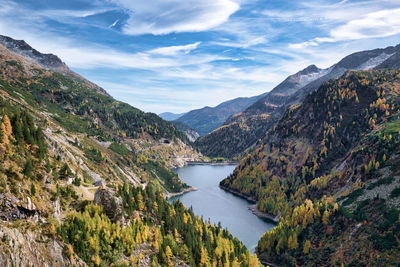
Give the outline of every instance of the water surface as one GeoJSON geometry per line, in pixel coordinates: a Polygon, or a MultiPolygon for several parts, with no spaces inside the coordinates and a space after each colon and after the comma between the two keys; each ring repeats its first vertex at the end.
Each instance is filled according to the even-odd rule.
{"type": "Polygon", "coordinates": [[[236,165],[188,165],[181,168],[176,169],[177,175],[186,183],[198,189],[197,191],[190,192],[180,196],[171,199],[171,201],[178,199],[188,207],[192,206],[195,214],[202,217],[206,220],[210,219],[211,222],[216,224],[220,221],[223,228],[227,228],[232,235],[236,236],[245,244],[247,248],[253,251],[257,245],[258,241],[265,232],[275,226],[275,225],[257,217],[247,207],[252,204],[246,200],[236,196],[219,188],[219,182],[232,173],[236,165]]]}

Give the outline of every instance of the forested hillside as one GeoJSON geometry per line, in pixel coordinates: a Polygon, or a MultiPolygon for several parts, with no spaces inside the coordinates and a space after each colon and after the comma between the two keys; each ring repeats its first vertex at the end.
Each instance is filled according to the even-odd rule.
{"type": "Polygon", "coordinates": [[[170,123],[164,121],[154,114],[145,113],[128,105],[113,99],[105,92],[91,87],[80,78],[46,69],[0,46],[0,251],[0,266],[54,266],[109,266],[259,266],[258,259],[247,250],[240,241],[219,226],[209,224],[178,202],[170,205],[165,196],[172,192],[177,193],[188,188],[170,168],[182,165],[187,160],[198,160],[202,157],[184,142],[188,139],[170,123]]]}
{"type": "Polygon", "coordinates": [[[258,209],[272,215],[277,215],[280,219],[278,226],[263,236],[258,245],[257,252],[263,260],[285,265],[330,266],[345,264],[360,266],[394,265],[399,264],[400,254],[398,242],[400,235],[400,220],[399,216],[400,200],[398,192],[400,187],[399,151],[400,137],[400,74],[398,70],[370,71],[348,72],[342,78],[330,81],[322,85],[317,91],[310,93],[302,104],[292,106],[274,128],[270,130],[264,139],[259,141],[254,152],[244,158],[231,176],[221,182],[221,187],[255,198],[258,202],[258,209]]]}
{"type": "Polygon", "coordinates": [[[195,143],[205,155],[216,157],[219,156],[231,158],[240,155],[247,149],[252,147],[258,139],[262,139],[271,126],[278,122],[281,117],[291,105],[302,103],[308,94],[318,89],[323,83],[340,77],[347,71],[352,70],[364,70],[390,68],[398,68],[398,60],[400,53],[400,45],[387,47],[383,49],[377,49],[358,52],[349,55],[345,57],[337,63],[326,69],[319,69],[315,65],[311,65],[295,74],[291,75],[249,107],[241,112],[230,117],[223,125],[207,135],[198,139],[195,143]]]}
{"type": "Polygon", "coordinates": [[[113,182],[109,188],[103,185],[98,188],[95,195],[95,206],[79,194],[84,182],[76,174],[76,170],[69,168],[68,164],[48,150],[45,138],[41,126],[37,126],[32,116],[25,110],[21,113],[3,101],[1,102],[0,183],[1,209],[0,214],[2,229],[0,229],[2,253],[0,262],[5,266],[11,262],[40,265],[45,262],[50,263],[56,260],[61,260],[60,265],[101,266],[116,264],[120,266],[159,266],[213,265],[220,266],[238,266],[242,264],[248,266],[259,266],[258,260],[235,238],[220,227],[206,223],[188,210],[180,203],[169,204],[163,195],[160,186],[155,183],[149,183],[145,190],[132,184],[113,182]],[[20,231],[17,241],[34,248],[35,252],[18,247],[15,231],[20,231]],[[59,251],[50,251],[44,244],[52,243],[59,251]],[[17,250],[21,257],[16,261],[11,257],[17,250]],[[31,240],[32,236],[43,241],[31,240]],[[67,181],[72,178],[72,183],[67,181]]]}

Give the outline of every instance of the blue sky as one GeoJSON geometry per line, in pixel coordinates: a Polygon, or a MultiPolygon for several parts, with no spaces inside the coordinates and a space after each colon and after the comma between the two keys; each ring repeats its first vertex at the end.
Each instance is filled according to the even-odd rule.
{"type": "Polygon", "coordinates": [[[0,33],[18,39],[23,39],[41,52],[56,54],[75,71],[103,87],[114,97],[146,111],[158,113],[165,111],[182,112],[205,106],[214,106],[223,101],[242,96],[252,96],[269,91],[287,76],[313,64],[324,69],[350,53],[362,50],[400,44],[400,1],[373,0],[365,1],[301,0],[297,1],[257,0],[71,0],[0,0],[0,33]]]}

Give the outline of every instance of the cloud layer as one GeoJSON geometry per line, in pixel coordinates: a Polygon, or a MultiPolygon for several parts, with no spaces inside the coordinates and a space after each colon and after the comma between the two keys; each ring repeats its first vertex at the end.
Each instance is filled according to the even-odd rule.
{"type": "Polygon", "coordinates": [[[134,1],[128,0],[111,0],[116,4],[130,11],[130,16],[127,22],[123,28],[124,32],[128,34],[138,35],[143,34],[167,34],[175,32],[198,32],[208,30],[221,24],[228,20],[230,16],[239,9],[239,5],[235,2],[230,0],[170,0],[167,1],[163,0],[138,0],[134,1]]]}
{"type": "Polygon", "coordinates": [[[0,12],[0,33],[15,38],[25,40],[39,51],[56,54],[74,70],[102,86],[116,98],[129,103],[146,111],[159,112],[167,111],[182,112],[197,108],[216,105],[223,101],[242,96],[253,96],[270,90],[287,76],[313,64],[323,68],[335,63],[343,57],[353,52],[398,44],[400,37],[400,3],[396,0],[351,0],[347,1],[323,0],[294,1],[288,0],[273,1],[253,0],[92,0],[55,1],[41,0],[3,0],[0,12]]]}

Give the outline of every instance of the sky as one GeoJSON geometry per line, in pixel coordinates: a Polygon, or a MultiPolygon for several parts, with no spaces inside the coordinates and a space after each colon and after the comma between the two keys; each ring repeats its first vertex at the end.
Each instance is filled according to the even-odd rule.
{"type": "Polygon", "coordinates": [[[106,89],[113,97],[148,112],[160,113],[166,111],[179,113],[207,106],[214,106],[224,101],[243,96],[252,96],[268,92],[288,76],[312,64],[325,69],[352,52],[399,44],[400,40],[400,0],[281,0],[74,0],[0,0],[0,34],[24,40],[40,52],[56,54],[73,70],[106,89]]]}

